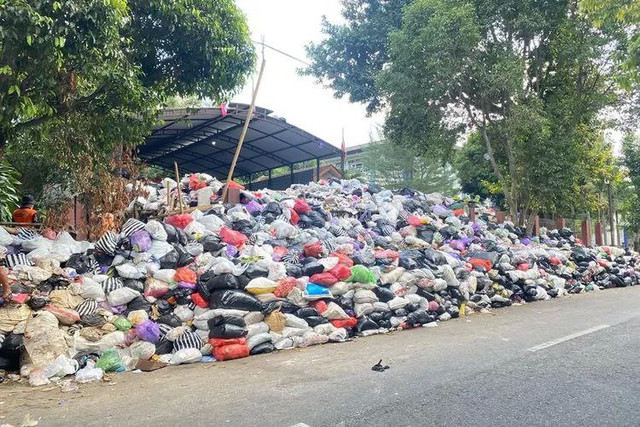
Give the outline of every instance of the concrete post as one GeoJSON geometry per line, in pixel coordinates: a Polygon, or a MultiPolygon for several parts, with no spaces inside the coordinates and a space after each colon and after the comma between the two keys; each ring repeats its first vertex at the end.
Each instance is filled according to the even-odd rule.
{"type": "Polygon", "coordinates": [[[590,245],[590,239],[591,235],[590,228],[590,223],[587,219],[582,222],[582,230],[581,237],[584,245],[586,246],[590,245]]]}
{"type": "Polygon", "coordinates": [[[596,221],[595,226],[595,237],[596,245],[601,247],[604,243],[603,238],[603,228],[601,223],[596,221]]]}

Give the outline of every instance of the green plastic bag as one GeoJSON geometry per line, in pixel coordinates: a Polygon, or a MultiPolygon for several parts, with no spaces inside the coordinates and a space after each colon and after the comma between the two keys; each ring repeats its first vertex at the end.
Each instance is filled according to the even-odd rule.
{"type": "Polygon", "coordinates": [[[124,363],[122,359],[119,356],[117,351],[113,349],[106,351],[100,358],[96,363],[96,367],[101,368],[105,372],[121,372],[125,370],[124,363]]]}
{"type": "Polygon", "coordinates": [[[366,267],[362,265],[354,265],[351,269],[351,276],[346,280],[347,282],[368,283],[377,283],[374,274],[366,267]]]}
{"type": "Polygon", "coordinates": [[[114,325],[118,330],[123,331],[127,331],[131,329],[132,325],[130,321],[126,318],[121,316],[118,316],[113,322],[114,325]]]}

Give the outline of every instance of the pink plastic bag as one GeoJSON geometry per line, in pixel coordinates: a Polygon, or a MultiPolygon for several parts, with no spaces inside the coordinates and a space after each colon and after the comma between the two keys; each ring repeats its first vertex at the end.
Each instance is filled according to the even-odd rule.
{"type": "Polygon", "coordinates": [[[311,210],[310,206],[308,204],[305,200],[301,199],[296,199],[294,206],[294,211],[298,213],[299,214],[305,214],[310,212],[311,210]]]}

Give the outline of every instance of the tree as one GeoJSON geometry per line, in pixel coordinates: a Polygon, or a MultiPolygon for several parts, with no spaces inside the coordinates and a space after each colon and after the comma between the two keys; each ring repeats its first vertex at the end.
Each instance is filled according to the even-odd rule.
{"type": "Polygon", "coordinates": [[[630,134],[625,137],[623,144],[623,163],[628,172],[628,180],[623,188],[621,208],[623,219],[635,235],[634,247],[637,251],[640,246],[640,211],[638,207],[640,204],[640,139],[636,136],[630,134]]]}
{"type": "Polygon", "coordinates": [[[388,189],[397,189],[408,187],[427,193],[440,193],[451,196],[456,194],[460,189],[455,172],[449,164],[442,164],[436,159],[425,156],[416,156],[411,150],[388,141],[384,140],[376,142],[371,142],[362,152],[362,173],[366,179],[380,184],[388,189]]]}
{"type": "Polygon", "coordinates": [[[416,0],[405,9],[402,28],[390,35],[390,65],[378,74],[378,82],[391,107],[386,124],[387,135],[393,140],[422,151],[447,156],[458,136],[469,128],[476,129],[482,138],[488,158],[512,216],[522,224],[539,210],[558,211],[576,196],[572,191],[577,168],[586,152],[585,128],[598,129],[597,113],[615,102],[615,88],[607,63],[610,47],[617,42],[616,35],[596,30],[577,13],[575,2],[569,0],[556,2],[467,0],[416,0]],[[504,155],[504,164],[498,161],[504,155]]]}
{"type": "MultiPolygon", "coordinates": [[[[497,178],[489,162],[484,144],[479,133],[474,131],[468,138],[465,144],[461,147],[456,149],[455,151],[453,164],[460,182],[462,192],[473,196],[477,196],[483,199],[491,199],[495,205],[503,207],[504,202],[504,198],[501,193],[497,178]]],[[[503,164],[503,158],[498,161],[503,164]]]]}
{"type": "MultiPolygon", "coordinates": [[[[234,92],[251,70],[254,60],[254,53],[245,19],[232,0],[45,0],[34,2],[19,0],[0,0],[0,149],[21,131],[63,117],[83,118],[106,114],[123,119],[122,123],[128,123],[130,117],[153,118],[156,109],[165,98],[175,95],[207,97],[219,100],[234,92]]],[[[140,135],[132,135],[134,140],[140,140],[140,135]]],[[[112,121],[104,126],[114,126],[112,121]]]]}
{"type": "Polygon", "coordinates": [[[622,26],[626,37],[625,50],[622,57],[622,65],[621,69],[626,80],[628,89],[632,81],[640,82],[640,2],[633,0],[580,0],[581,10],[599,27],[611,25],[615,22],[622,26]]]}
{"type": "Polygon", "coordinates": [[[367,104],[367,113],[373,113],[381,108],[383,100],[375,84],[375,76],[388,61],[388,36],[391,31],[400,28],[402,21],[402,9],[412,0],[342,0],[342,16],[347,23],[340,25],[331,23],[323,16],[322,31],[327,37],[322,42],[309,44],[306,48],[307,54],[311,60],[311,65],[302,71],[303,74],[312,76],[334,91],[334,95],[339,98],[348,95],[350,102],[367,104]]]}

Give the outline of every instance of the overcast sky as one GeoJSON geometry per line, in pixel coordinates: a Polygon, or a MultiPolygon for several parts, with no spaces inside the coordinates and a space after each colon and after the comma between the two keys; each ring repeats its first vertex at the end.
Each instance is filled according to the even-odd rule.
{"type": "MultiPolygon", "coordinates": [[[[274,111],[274,114],[285,118],[287,122],[297,126],[339,147],[341,143],[342,128],[344,128],[346,145],[350,146],[368,142],[371,134],[376,134],[378,126],[382,123],[382,117],[368,118],[364,106],[359,104],[350,104],[347,99],[335,99],[331,91],[315,83],[312,77],[300,77],[295,71],[303,64],[268,49],[265,51],[267,63],[257,100],[257,105],[274,111]]],[[[264,35],[265,43],[298,58],[307,60],[304,47],[308,42],[322,40],[320,28],[322,15],[327,15],[332,22],[340,21],[340,0],[235,0],[247,16],[253,39],[260,40],[264,35]]],[[[251,81],[233,101],[250,104],[251,99],[251,81]]]]}

